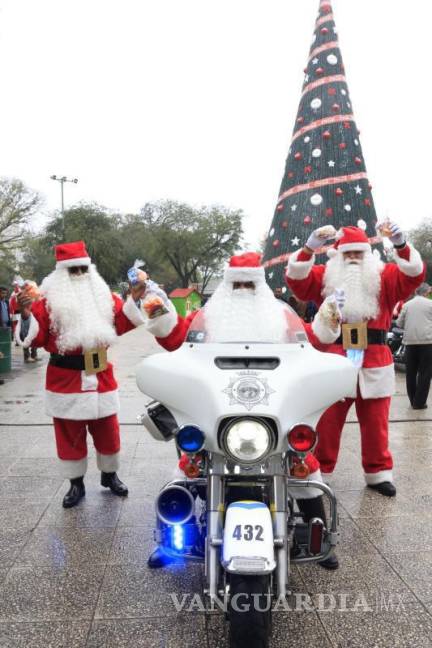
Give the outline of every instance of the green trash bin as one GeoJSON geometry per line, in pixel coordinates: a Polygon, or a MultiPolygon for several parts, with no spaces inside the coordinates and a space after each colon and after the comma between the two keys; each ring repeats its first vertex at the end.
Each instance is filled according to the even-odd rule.
{"type": "Polygon", "coordinates": [[[0,374],[10,372],[11,370],[11,330],[8,326],[8,328],[0,328],[0,374]]]}

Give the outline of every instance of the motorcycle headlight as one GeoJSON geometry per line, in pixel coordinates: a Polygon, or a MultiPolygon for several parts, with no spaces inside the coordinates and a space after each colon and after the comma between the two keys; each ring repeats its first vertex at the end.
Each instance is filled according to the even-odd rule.
{"type": "Polygon", "coordinates": [[[225,451],[231,458],[240,463],[257,463],[265,458],[269,452],[273,444],[273,434],[271,428],[262,420],[251,418],[243,418],[243,419],[232,421],[225,430],[223,436],[223,446],[225,451]]]}

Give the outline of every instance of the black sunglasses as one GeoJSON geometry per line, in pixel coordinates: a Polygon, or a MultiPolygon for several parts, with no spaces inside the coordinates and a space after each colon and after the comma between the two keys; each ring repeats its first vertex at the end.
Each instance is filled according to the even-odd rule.
{"type": "Polygon", "coordinates": [[[88,266],[72,266],[74,267],[69,267],[68,270],[71,275],[76,275],[86,273],[88,272],[88,266]]]}

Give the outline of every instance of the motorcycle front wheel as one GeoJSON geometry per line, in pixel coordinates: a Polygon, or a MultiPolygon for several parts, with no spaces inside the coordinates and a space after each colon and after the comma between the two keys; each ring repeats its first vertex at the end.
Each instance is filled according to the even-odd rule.
{"type": "Polygon", "coordinates": [[[231,574],[230,579],[230,599],[228,611],[230,634],[230,648],[268,648],[271,631],[271,604],[272,600],[270,584],[270,576],[247,576],[231,574]]]}

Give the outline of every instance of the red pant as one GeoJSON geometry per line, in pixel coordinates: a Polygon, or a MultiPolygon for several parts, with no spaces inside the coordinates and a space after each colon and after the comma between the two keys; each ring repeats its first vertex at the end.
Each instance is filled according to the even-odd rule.
{"type": "Polygon", "coordinates": [[[388,447],[388,421],[391,398],[363,399],[359,393],[356,399],[348,398],[333,405],[323,414],[317,426],[318,438],[318,444],[315,450],[315,454],[319,461],[323,473],[330,473],[334,470],[338,456],[342,431],[349,410],[354,401],[360,426],[361,438],[362,465],[365,473],[370,474],[391,470],[393,465],[392,457],[388,447]]]}
{"type": "Polygon", "coordinates": [[[63,460],[79,460],[87,457],[87,444],[86,440],[87,432],[87,428],[93,438],[94,445],[97,451],[102,455],[111,455],[119,452],[120,448],[120,442],[119,425],[117,415],[115,414],[100,419],[79,421],[59,418],[53,418],[56,440],[58,457],[63,460]]]}

